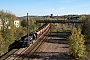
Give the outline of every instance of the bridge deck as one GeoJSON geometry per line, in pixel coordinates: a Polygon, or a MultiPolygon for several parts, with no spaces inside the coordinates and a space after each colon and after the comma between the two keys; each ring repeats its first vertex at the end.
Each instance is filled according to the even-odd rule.
{"type": "Polygon", "coordinates": [[[85,23],[83,21],[75,20],[36,20],[36,23],[85,23]]]}

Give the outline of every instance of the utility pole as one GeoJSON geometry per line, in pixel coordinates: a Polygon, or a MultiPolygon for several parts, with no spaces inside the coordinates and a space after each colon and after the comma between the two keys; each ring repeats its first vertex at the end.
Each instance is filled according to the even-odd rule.
{"type": "Polygon", "coordinates": [[[28,12],[27,15],[27,38],[29,41],[28,35],[29,37],[28,30],[28,12]]]}

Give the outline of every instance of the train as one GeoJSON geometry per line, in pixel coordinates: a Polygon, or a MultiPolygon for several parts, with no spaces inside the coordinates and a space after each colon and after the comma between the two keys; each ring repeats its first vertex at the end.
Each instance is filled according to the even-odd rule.
{"type": "Polygon", "coordinates": [[[45,24],[36,31],[26,35],[21,38],[22,42],[22,46],[25,47],[29,47],[30,44],[33,44],[33,41],[36,40],[37,40],[37,38],[41,36],[49,27],[50,29],[50,23],[46,23],[48,24],[45,24]]]}

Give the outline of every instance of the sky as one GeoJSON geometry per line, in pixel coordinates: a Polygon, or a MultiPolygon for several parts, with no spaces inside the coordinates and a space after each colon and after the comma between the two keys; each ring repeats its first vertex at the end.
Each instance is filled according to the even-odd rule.
{"type": "Polygon", "coordinates": [[[90,0],[0,0],[0,10],[2,10],[10,12],[16,15],[17,16],[22,17],[20,16],[25,16],[28,12],[29,14],[30,15],[37,15],[41,16],[48,15],[52,14],[56,16],[58,15],[58,16],[70,14],[90,14],[90,0]]]}

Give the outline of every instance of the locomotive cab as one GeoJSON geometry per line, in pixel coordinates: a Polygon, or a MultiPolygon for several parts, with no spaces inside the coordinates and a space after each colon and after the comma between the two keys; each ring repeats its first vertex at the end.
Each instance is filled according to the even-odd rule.
{"type": "Polygon", "coordinates": [[[33,37],[31,36],[26,37],[23,41],[23,47],[27,47],[34,42],[32,41],[33,39],[33,37]]]}
{"type": "Polygon", "coordinates": [[[28,47],[29,45],[29,39],[28,41],[27,36],[23,41],[23,47],[28,47]]]}

